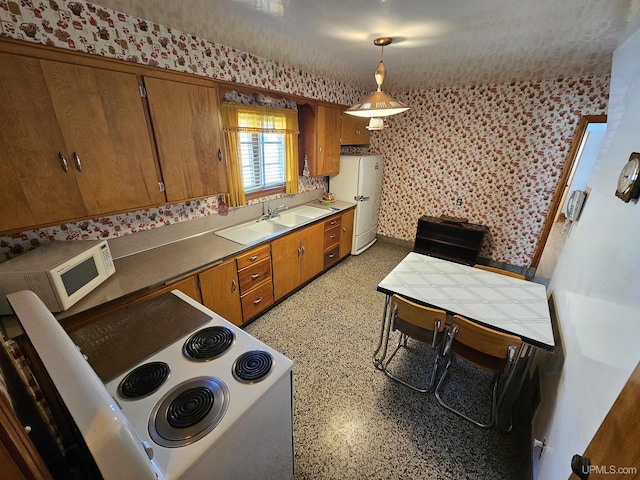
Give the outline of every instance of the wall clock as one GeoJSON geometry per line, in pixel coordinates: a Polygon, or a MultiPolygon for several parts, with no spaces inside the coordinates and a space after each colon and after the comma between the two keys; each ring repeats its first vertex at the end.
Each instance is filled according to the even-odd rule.
{"type": "Polygon", "coordinates": [[[623,200],[624,202],[628,202],[631,200],[637,200],[640,192],[640,153],[636,152],[631,153],[629,160],[622,169],[617,183],[616,196],[623,200]]]}

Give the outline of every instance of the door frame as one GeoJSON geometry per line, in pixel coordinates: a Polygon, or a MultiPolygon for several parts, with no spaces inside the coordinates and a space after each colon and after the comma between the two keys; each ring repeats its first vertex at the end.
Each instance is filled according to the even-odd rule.
{"type": "Polygon", "coordinates": [[[571,146],[567,154],[566,160],[559,180],[558,185],[551,202],[549,210],[530,265],[532,267],[538,267],[545,247],[556,217],[558,212],[562,207],[561,201],[570,175],[573,170],[577,160],[577,155],[586,133],[589,123],[607,123],[607,115],[585,115],[580,118],[575,132],[571,146]]]}

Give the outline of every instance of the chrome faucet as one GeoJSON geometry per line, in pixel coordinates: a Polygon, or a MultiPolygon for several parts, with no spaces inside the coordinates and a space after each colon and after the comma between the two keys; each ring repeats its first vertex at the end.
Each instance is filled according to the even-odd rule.
{"type": "MultiPolygon", "coordinates": [[[[262,215],[261,220],[267,220],[279,215],[280,212],[288,209],[289,208],[285,205],[280,205],[274,210],[273,210],[269,207],[268,202],[266,203],[267,207],[267,213],[262,215]]],[[[264,211],[264,205],[263,207],[263,213],[264,211]]]]}
{"type": "Polygon", "coordinates": [[[288,207],[285,205],[279,205],[277,208],[270,213],[272,217],[278,215],[281,211],[288,210],[288,207]]]}

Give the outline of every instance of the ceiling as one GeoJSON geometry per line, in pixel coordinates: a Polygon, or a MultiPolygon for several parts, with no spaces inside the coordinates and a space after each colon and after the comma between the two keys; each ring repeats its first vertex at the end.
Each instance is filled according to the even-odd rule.
{"type": "Polygon", "coordinates": [[[408,90],[441,86],[495,83],[609,73],[613,51],[618,45],[628,21],[640,9],[640,0],[94,0],[98,4],[290,66],[367,90],[375,89],[374,72],[382,50],[372,43],[375,38],[385,36],[394,38],[393,43],[384,49],[384,61],[387,71],[384,90],[408,90]]]}

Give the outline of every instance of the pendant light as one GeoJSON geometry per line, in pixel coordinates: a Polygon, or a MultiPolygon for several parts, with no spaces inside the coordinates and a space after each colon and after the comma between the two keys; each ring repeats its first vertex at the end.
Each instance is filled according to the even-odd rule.
{"type": "Polygon", "coordinates": [[[356,116],[363,117],[381,117],[393,115],[404,112],[411,107],[393,98],[380,90],[386,75],[386,69],[382,60],[383,56],[384,47],[392,43],[392,38],[386,37],[374,39],[374,45],[382,47],[381,54],[381,59],[376,70],[375,77],[377,85],[377,90],[372,93],[359,103],[346,110],[345,113],[356,116]]]}

